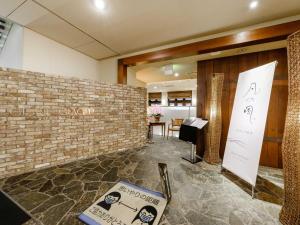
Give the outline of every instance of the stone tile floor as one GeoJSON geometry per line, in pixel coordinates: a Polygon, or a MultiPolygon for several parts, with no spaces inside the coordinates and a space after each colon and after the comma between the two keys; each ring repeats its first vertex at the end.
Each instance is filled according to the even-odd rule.
{"type": "Polygon", "coordinates": [[[250,187],[233,175],[227,172],[220,173],[220,167],[207,164],[203,162],[193,165],[181,159],[182,155],[188,154],[191,146],[174,138],[167,140],[155,138],[154,143],[140,149],[135,149],[124,152],[107,155],[75,162],[13,177],[0,181],[0,187],[35,218],[26,224],[69,225],[83,224],[76,218],[82,212],[117,182],[121,179],[161,192],[160,180],[157,166],[157,162],[164,162],[168,164],[169,175],[173,194],[173,199],[166,209],[160,225],[247,225],[264,224],[268,225],[279,224],[278,217],[282,202],[283,186],[282,171],[263,167],[260,168],[257,189],[256,198],[252,199],[250,195],[251,191],[250,187]]]}

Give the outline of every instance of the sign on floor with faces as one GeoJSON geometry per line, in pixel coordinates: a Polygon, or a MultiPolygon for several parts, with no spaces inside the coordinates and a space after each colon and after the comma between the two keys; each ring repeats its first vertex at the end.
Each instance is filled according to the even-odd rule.
{"type": "Polygon", "coordinates": [[[114,186],[79,216],[79,219],[90,225],[157,225],[159,222],[165,208],[167,204],[167,200],[164,198],[162,193],[156,192],[125,182],[121,181],[114,186]]]}

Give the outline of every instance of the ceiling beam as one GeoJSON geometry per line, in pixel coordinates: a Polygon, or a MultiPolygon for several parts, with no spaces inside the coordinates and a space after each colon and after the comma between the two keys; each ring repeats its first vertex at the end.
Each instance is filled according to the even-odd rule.
{"type": "Polygon", "coordinates": [[[211,52],[241,47],[257,44],[269,42],[286,39],[287,36],[299,30],[300,30],[300,20],[295,21],[267,27],[244,31],[239,33],[216,38],[174,47],[156,51],[133,56],[127,57],[121,59],[123,63],[128,66],[134,66],[140,64],[157,62],[200,54],[211,52]]]}
{"type": "Polygon", "coordinates": [[[127,70],[128,66],[124,64],[123,64],[122,60],[118,60],[118,84],[127,84],[127,70]]]}
{"type": "Polygon", "coordinates": [[[120,59],[118,65],[118,82],[123,84],[127,83],[125,78],[126,76],[125,71],[128,66],[133,66],[143,64],[164,61],[184,57],[218,51],[248,46],[258,44],[276,41],[280,40],[284,40],[291,34],[299,30],[300,30],[300,20],[295,21],[271,26],[267,27],[249,30],[225,36],[207,40],[200,41],[184,45],[174,47],[151,52],[133,56],[128,57],[120,59]]]}

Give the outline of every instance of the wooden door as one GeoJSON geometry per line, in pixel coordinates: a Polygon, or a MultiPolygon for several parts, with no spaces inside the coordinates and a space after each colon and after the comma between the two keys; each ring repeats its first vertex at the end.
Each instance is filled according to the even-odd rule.
{"type": "MultiPolygon", "coordinates": [[[[214,73],[224,73],[224,81],[222,101],[222,132],[220,152],[221,157],[223,157],[224,153],[233,104],[239,73],[276,60],[278,61],[273,84],[264,139],[261,156],[260,165],[268,166],[278,168],[282,168],[281,145],[284,127],[287,103],[288,91],[288,86],[287,53],[286,49],[279,49],[275,50],[261,52],[223,58],[201,61],[198,62],[198,88],[201,88],[205,76],[211,75],[214,73]]],[[[197,98],[201,99],[203,98],[201,90],[198,90],[197,98]]],[[[198,105],[197,104],[198,109],[202,106],[198,105]]],[[[198,116],[200,115],[200,111],[198,110],[198,116]]]]}

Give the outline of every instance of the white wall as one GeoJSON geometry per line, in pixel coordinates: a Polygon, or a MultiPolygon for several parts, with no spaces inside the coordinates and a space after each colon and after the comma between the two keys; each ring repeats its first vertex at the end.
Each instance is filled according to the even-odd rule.
{"type": "Polygon", "coordinates": [[[168,106],[168,92],[162,92],[161,101],[161,106],[168,106]]]}
{"type": "Polygon", "coordinates": [[[192,106],[196,106],[197,102],[197,90],[192,90],[192,106]]]}
{"type": "Polygon", "coordinates": [[[8,36],[5,44],[1,52],[0,57],[0,67],[12,68],[17,69],[22,69],[23,65],[23,28],[17,24],[13,24],[13,25],[8,36]]]}
{"type": "Polygon", "coordinates": [[[127,70],[127,84],[133,86],[142,87],[146,87],[146,83],[143,82],[139,80],[138,81],[136,77],[136,73],[130,66],[127,70]]]}
{"type": "MultiPolygon", "coordinates": [[[[118,57],[114,57],[99,61],[100,71],[101,69],[101,75],[103,80],[109,83],[117,83],[118,67],[118,57]]],[[[146,85],[147,84],[143,82],[136,79],[136,73],[133,69],[129,67],[127,71],[127,84],[132,86],[145,87],[146,85]]]]}
{"type": "Polygon", "coordinates": [[[110,83],[117,83],[108,81],[102,74],[100,70],[100,66],[98,61],[81,53],[43,36],[19,25],[14,24],[9,34],[4,47],[0,55],[0,66],[8,68],[19,69],[50,74],[97,80],[110,83]]]}
{"type": "Polygon", "coordinates": [[[101,77],[99,62],[81,53],[45,37],[26,28],[24,28],[24,36],[23,59],[23,69],[26,70],[40,72],[50,74],[54,74],[68,76],[74,76],[74,77],[91,79],[103,81],[101,77]]]}
{"type": "MultiPolygon", "coordinates": [[[[185,119],[193,117],[196,117],[196,107],[193,106],[189,107],[184,106],[174,107],[163,106],[162,105],[161,110],[163,116],[160,120],[166,122],[166,127],[165,131],[167,135],[167,128],[171,123],[171,119],[179,118],[181,119],[185,119]]],[[[157,126],[158,127],[153,127],[153,133],[156,135],[160,135],[162,134],[161,127],[157,126]]],[[[180,132],[173,132],[174,136],[178,137],[178,133],[180,132]]],[[[148,112],[151,113],[151,107],[148,107],[148,112]]],[[[170,135],[171,137],[171,133],[170,131],[170,135]]]]}
{"type": "MultiPolygon", "coordinates": [[[[107,83],[117,83],[117,58],[113,58],[102,61],[98,61],[81,53],[52,40],[46,37],[21,26],[14,24],[6,43],[0,56],[0,66],[9,68],[20,69],[31,71],[64,76],[91,79],[101,81],[107,83]]],[[[135,71],[130,68],[128,70],[128,85],[143,87],[145,87],[146,84],[136,79],[135,71]]]]}
{"type": "Polygon", "coordinates": [[[108,83],[117,83],[118,65],[117,59],[114,57],[115,58],[110,58],[105,60],[99,61],[99,64],[101,72],[101,76],[102,80],[108,83]]]}

